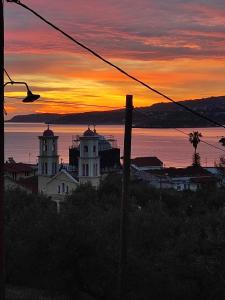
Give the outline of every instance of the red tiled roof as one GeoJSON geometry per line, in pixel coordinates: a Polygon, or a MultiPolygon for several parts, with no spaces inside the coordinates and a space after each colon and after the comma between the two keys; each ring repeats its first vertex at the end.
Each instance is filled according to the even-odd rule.
{"type": "Polygon", "coordinates": [[[131,164],[135,165],[139,167],[156,166],[163,166],[163,162],[156,157],[137,157],[131,160],[131,164]]]}
{"type": "Polygon", "coordinates": [[[5,163],[4,168],[5,171],[8,172],[13,172],[17,173],[24,172],[32,172],[35,170],[32,167],[32,165],[21,163],[5,163]]]}

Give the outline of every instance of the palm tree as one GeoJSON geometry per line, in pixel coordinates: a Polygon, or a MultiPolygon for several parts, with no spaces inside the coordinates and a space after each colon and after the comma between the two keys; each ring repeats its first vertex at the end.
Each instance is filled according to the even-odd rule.
{"type": "Polygon", "coordinates": [[[189,134],[189,140],[192,145],[193,145],[194,149],[194,154],[193,165],[197,166],[200,165],[200,157],[198,153],[197,154],[197,150],[198,144],[199,144],[201,140],[199,139],[203,136],[202,135],[201,133],[197,131],[193,131],[193,132],[189,134]]]}

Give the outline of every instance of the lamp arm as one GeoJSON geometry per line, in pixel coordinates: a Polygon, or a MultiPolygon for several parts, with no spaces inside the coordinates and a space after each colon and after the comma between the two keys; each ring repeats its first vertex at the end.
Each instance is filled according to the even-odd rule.
{"type": "Polygon", "coordinates": [[[30,90],[26,82],[11,81],[10,81],[8,83],[7,81],[4,85],[4,87],[9,84],[13,85],[14,84],[21,84],[25,85],[28,91],[30,90]]]}

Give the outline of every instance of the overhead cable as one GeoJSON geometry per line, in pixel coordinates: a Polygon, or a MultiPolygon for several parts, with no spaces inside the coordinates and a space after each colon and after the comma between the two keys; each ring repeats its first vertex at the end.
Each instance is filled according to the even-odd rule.
{"type": "Polygon", "coordinates": [[[7,0],[7,2],[12,2],[17,4],[21,6],[29,11],[46,23],[50,26],[81,47],[92,54],[93,55],[104,62],[117,70],[121,73],[133,80],[137,82],[148,89],[175,104],[186,110],[199,117],[217,126],[225,128],[225,125],[222,124],[213,119],[198,112],[188,107],[180,102],[178,102],[174,100],[170,97],[152,87],[146,83],[135,77],[116,65],[103,57],[103,56],[99,54],[95,51],[90,48],[77,40],[67,33],[43,17],[35,11],[20,1],[18,0],[7,0]]]}
{"type": "MultiPolygon", "coordinates": [[[[200,139],[201,142],[207,145],[223,152],[225,152],[225,150],[210,143],[205,141],[206,140],[200,139]]],[[[139,112],[137,113],[141,114],[147,118],[148,118],[149,121],[149,115],[146,113],[137,108],[134,108],[134,111],[139,112]]],[[[189,136],[189,134],[180,129],[176,128],[170,128],[173,129],[187,136],[189,136]]]]}

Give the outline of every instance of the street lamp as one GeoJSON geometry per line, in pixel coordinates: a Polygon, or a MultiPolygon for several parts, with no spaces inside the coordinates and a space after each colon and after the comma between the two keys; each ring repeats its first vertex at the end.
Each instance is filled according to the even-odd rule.
{"type": "Polygon", "coordinates": [[[27,90],[27,95],[22,101],[26,103],[30,103],[35,101],[36,100],[40,98],[40,95],[36,94],[33,94],[28,86],[26,82],[20,82],[11,80],[11,81],[4,83],[4,88],[7,85],[11,84],[12,85],[16,84],[21,85],[25,85],[27,90]]]}

